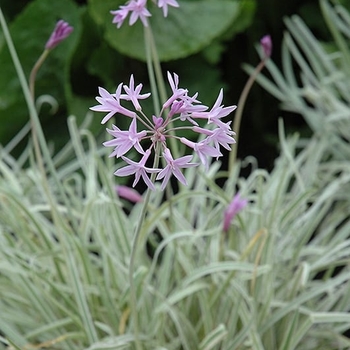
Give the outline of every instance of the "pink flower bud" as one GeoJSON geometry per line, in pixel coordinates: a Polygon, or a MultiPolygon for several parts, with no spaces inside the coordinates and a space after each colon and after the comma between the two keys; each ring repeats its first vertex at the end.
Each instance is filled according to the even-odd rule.
{"type": "Polygon", "coordinates": [[[237,193],[232,200],[225,211],[224,215],[223,230],[225,233],[228,232],[229,228],[234,217],[247,205],[248,201],[245,199],[241,198],[239,193],[237,193]]]}
{"type": "Polygon", "coordinates": [[[272,43],[271,36],[269,35],[265,35],[265,36],[261,38],[260,42],[265,58],[269,58],[271,56],[272,50],[272,43]]]}
{"type": "Polygon", "coordinates": [[[116,186],[116,191],[119,197],[129,200],[130,202],[137,203],[142,201],[143,199],[141,195],[135,190],[127,186],[119,185],[116,186]]]}
{"type": "Polygon", "coordinates": [[[45,49],[49,49],[50,50],[56,47],[56,46],[70,35],[74,29],[72,26],[71,26],[66,22],[62,20],[59,20],[56,25],[54,30],[51,35],[45,46],[45,49]]]}
{"type": "Polygon", "coordinates": [[[155,129],[157,129],[161,127],[164,121],[162,117],[157,117],[153,115],[152,117],[155,129]]]}

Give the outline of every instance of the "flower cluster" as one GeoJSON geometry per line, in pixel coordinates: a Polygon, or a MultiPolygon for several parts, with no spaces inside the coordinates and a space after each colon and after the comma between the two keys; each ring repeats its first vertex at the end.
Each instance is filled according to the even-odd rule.
{"type": "MultiPolygon", "coordinates": [[[[115,17],[113,19],[113,23],[117,25],[117,29],[121,27],[124,21],[130,12],[129,24],[130,26],[134,24],[139,18],[144,26],[148,27],[148,22],[147,17],[150,17],[151,15],[146,6],[147,4],[147,0],[130,0],[124,5],[120,6],[118,10],[112,11],[111,10],[111,14],[115,17]]],[[[163,10],[164,17],[167,17],[168,13],[168,6],[179,7],[177,0],[157,0],[157,6],[163,10]]],[[[154,2],[156,1],[152,0],[154,2]]]]}
{"type": "Polygon", "coordinates": [[[193,96],[188,96],[188,89],[178,88],[179,78],[176,74],[171,75],[168,71],[168,80],[173,93],[163,105],[160,113],[149,118],[143,113],[139,101],[149,97],[150,93],[141,94],[142,84],[135,86],[133,74],[131,75],[129,85],[120,84],[113,95],[100,86],[99,91],[100,96],[95,98],[100,104],[90,108],[92,111],[108,112],[101,122],[103,124],[118,113],[130,118],[129,130],[122,130],[114,125],[106,131],[114,138],[105,142],[103,146],[115,148],[110,156],[121,157],[128,165],[116,171],[114,175],[123,176],[135,175],[134,187],[141,177],[150,189],[155,189],[154,185],[148,174],[156,173],[156,180],[162,180],[161,190],[165,188],[172,174],[182,183],[186,185],[186,180],[180,169],[197,166],[201,163],[208,169],[210,157],[217,158],[221,156],[220,146],[231,151],[230,144],[236,143],[233,137],[235,133],[231,130],[230,123],[221,120],[235,110],[236,106],[222,106],[223,92],[222,88],[215,103],[211,109],[201,104],[197,99],[198,92],[193,96]],[[198,156],[200,163],[191,163],[193,155],[186,155],[175,159],[168,144],[170,138],[174,138],[194,151],[198,156]],[[200,140],[196,142],[177,134],[185,129],[189,129],[198,134],[200,140]],[[125,156],[131,149],[135,149],[142,156],[140,161],[136,162],[125,156]],[[156,162],[151,168],[146,165],[150,158],[157,158],[160,154],[163,166],[159,168],[156,162]],[[130,101],[133,106],[133,110],[127,108],[120,103],[123,101],[130,101]],[[196,120],[206,120],[206,128],[199,126],[196,120]],[[177,120],[183,125],[176,127],[172,126],[177,120]],[[144,149],[142,142],[147,144],[148,148],[144,149]],[[143,126],[142,130],[138,129],[139,125],[143,126]],[[150,157],[153,153],[155,157],[150,157]]]}

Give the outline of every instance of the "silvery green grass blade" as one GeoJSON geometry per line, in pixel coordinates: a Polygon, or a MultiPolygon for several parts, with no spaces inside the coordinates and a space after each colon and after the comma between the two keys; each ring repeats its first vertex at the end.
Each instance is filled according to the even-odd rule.
{"type": "Polygon", "coordinates": [[[335,5],[333,9],[327,0],[321,0],[320,2],[322,13],[324,17],[326,23],[333,37],[335,42],[339,48],[342,53],[342,59],[341,59],[343,70],[350,74],[350,53],[346,39],[343,36],[341,32],[342,26],[342,19],[338,11],[342,6],[336,6],[335,5]]]}

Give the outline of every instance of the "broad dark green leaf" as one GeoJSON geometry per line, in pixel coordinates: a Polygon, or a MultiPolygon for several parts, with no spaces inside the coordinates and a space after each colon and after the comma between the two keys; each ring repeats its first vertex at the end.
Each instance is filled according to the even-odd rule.
{"type": "MultiPolygon", "coordinates": [[[[212,40],[222,35],[234,22],[238,18],[240,11],[239,1],[225,0],[203,0],[199,1],[179,1],[180,8],[169,8],[169,14],[167,18],[163,18],[163,12],[150,2],[149,9],[152,15],[150,22],[154,36],[159,57],[161,61],[165,61],[177,59],[189,56],[201,50],[212,42],[212,40]]],[[[125,55],[145,61],[145,55],[143,27],[139,20],[134,26],[128,26],[128,17],[120,29],[117,29],[112,23],[112,16],[109,12],[118,8],[115,1],[107,1],[89,0],[89,8],[96,21],[105,27],[105,36],[110,45],[125,55]]]]}

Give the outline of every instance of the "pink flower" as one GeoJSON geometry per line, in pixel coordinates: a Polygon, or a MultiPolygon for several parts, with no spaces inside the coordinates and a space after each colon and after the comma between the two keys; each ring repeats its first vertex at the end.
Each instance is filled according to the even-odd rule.
{"type": "Polygon", "coordinates": [[[130,26],[134,24],[137,20],[139,17],[145,27],[149,26],[148,25],[147,18],[151,16],[150,12],[147,10],[146,6],[147,0],[134,0],[136,1],[131,1],[129,5],[131,13],[129,23],[130,26]]]}
{"type": "Polygon", "coordinates": [[[167,17],[168,11],[168,6],[179,7],[179,5],[176,0],[158,0],[158,7],[163,9],[163,13],[164,17],[167,17]]]}
{"type": "MultiPolygon", "coordinates": [[[[151,14],[146,7],[147,0],[130,0],[124,5],[120,6],[118,10],[110,11],[110,12],[114,17],[112,22],[117,25],[117,29],[121,27],[124,21],[130,12],[129,26],[133,25],[139,18],[145,27],[149,26],[148,25],[148,20],[147,18],[151,16],[151,14]]],[[[168,6],[179,7],[177,0],[158,0],[157,4],[158,8],[162,8],[164,17],[167,17],[168,11],[168,6]]],[[[152,1],[155,2],[155,0],[152,1]]]]}
{"type": "Polygon", "coordinates": [[[142,109],[138,101],[140,99],[145,99],[147,98],[152,94],[148,93],[144,94],[140,94],[141,90],[143,86],[142,84],[137,85],[136,89],[135,87],[134,89],[134,78],[132,74],[130,78],[129,86],[125,85],[123,87],[126,93],[126,95],[121,95],[122,98],[126,100],[130,100],[133,104],[135,108],[137,111],[141,111],[142,109]]]}
{"type": "Polygon", "coordinates": [[[125,6],[120,6],[119,10],[111,11],[110,12],[114,17],[112,21],[112,23],[117,25],[117,28],[120,28],[126,18],[129,13],[129,9],[125,6]]]}
{"type": "Polygon", "coordinates": [[[101,87],[99,89],[100,97],[96,97],[96,100],[101,104],[89,108],[94,111],[105,112],[110,112],[102,119],[101,124],[105,123],[117,113],[120,113],[124,115],[132,118],[136,116],[135,112],[130,111],[127,109],[121,106],[120,101],[121,89],[123,84],[121,83],[118,87],[115,95],[110,94],[108,91],[101,87]]]}
{"type": "Polygon", "coordinates": [[[178,88],[179,80],[179,79],[178,75],[174,73],[174,79],[171,75],[169,71],[167,74],[167,75],[170,87],[171,87],[172,93],[171,97],[163,104],[163,109],[170,107],[173,102],[187,94],[187,90],[182,88],[178,88]]]}
{"type": "Polygon", "coordinates": [[[147,135],[147,132],[144,130],[140,132],[137,132],[137,127],[136,118],[133,118],[128,131],[119,130],[121,129],[112,124],[113,130],[107,129],[107,131],[110,135],[114,136],[114,139],[105,142],[102,144],[106,147],[115,147],[114,152],[109,156],[112,157],[114,156],[119,157],[125,154],[133,147],[140,153],[143,154],[145,153],[140,144],[141,139],[147,135]]]}
{"type": "MultiPolygon", "coordinates": [[[[224,128],[217,128],[213,130],[202,128],[194,125],[193,129],[194,131],[208,136],[207,139],[208,142],[213,142],[215,147],[219,152],[220,148],[220,145],[226,149],[230,151],[231,149],[230,144],[234,144],[236,142],[231,135],[235,135],[235,133],[229,129],[225,130],[224,128]]],[[[229,128],[228,124],[227,127],[229,128]]]]}
{"type": "Polygon", "coordinates": [[[131,12],[129,21],[129,25],[132,26],[139,18],[145,27],[149,26],[146,18],[151,16],[150,12],[146,9],[147,0],[130,0],[126,5],[120,6],[119,10],[109,12],[114,16],[113,23],[117,23],[117,28],[120,28],[128,14],[131,12]]]}
{"type": "Polygon", "coordinates": [[[208,169],[209,166],[208,157],[214,157],[218,158],[218,157],[222,156],[222,153],[215,148],[211,146],[209,146],[205,140],[197,143],[191,141],[183,137],[179,139],[181,142],[191,148],[196,152],[205,168],[208,169]]]}
{"type": "Polygon", "coordinates": [[[173,116],[175,114],[180,114],[179,120],[183,121],[187,120],[190,122],[195,125],[199,124],[196,122],[191,118],[194,112],[200,112],[204,111],[208,109],[208,107],[203,105],[198,104],[200,101],[197,100],[198,93],[196,93],[193,97],[189,97],[186,92],[186,94],[179,99],[181,100],[177,100],[172,103],[171,108],[169,114],[169,116],[173,116]]]}
{"type": "Polygon", "coordinates": [[[269,35],[265,35],[265,36],[261,38],[260,42],[265,58],[269,58],[271,56],[272,50],[272,43],[271,36],[269,35]]]}
{"type": "Polygon", "coordinates": [[[210,111],[206,112],[194,112],[192,115],[193,118],[203,118],[208,120],[208,124],[213,123],[220,127],[224,124],[221,120],[221,118],[226,116],[236,109],[238,107],[234,105],[228,107],[224,107],[221,105],[223,98],[223,89],[221,89],[219,93],[218,97],[214,105],[210,111]]]}
{"type": "Polygon", "coordinates": [[[228,206],[224,213],[223,230],[225,233],[228,232],[229,228],[234,217],[244,208],[245,208],[248,202],[246,199],[241,199],[240,195],[238,192],[234,197],[233,199],[228,206]]]}
{"type": "Polygon", "coordinates": [[[147,167],[145,165],[150,155],[151,151],[148,149],[144,154],[142,158],[139,163],[133,161],[126,157],[121,157],[125,162],[129,164],[129,165],[119,169],[114,173],[117,176],[127,176],[135,174],[135,179],[132,186],[135,187],[141,176],[145,183],[151,190],[155,190],[154,185],[146,173],[157,173],[161,169],[155,169],[147,167]]]}
{"type": "Polygon", "coordinates": [[[56,46],[70,35],[74,29],[72,26],[71,26],[66,22],[62,20],[59,20],[56,25],[55,28],[47,42],[45,46],[45,49],[50,50],[56,47],[56,46]]]}
{"type": "Polygon", "coordinates": [[[198,165],[194,163],[189,163],[193,157],[192,155],[186,156],[181,157],[174,160],[169,149],[167,147],[163,153],[164,160],[165,159],[167,164],[165,168],[161,170],[157,176],[156,180],[164,179],[161,186],[161,190],[164,190],[171,176],[174,175],[182,184],[187,185],[187,182],[185,178],[180,169],[183,168],[189,168],[198,165]]]}

